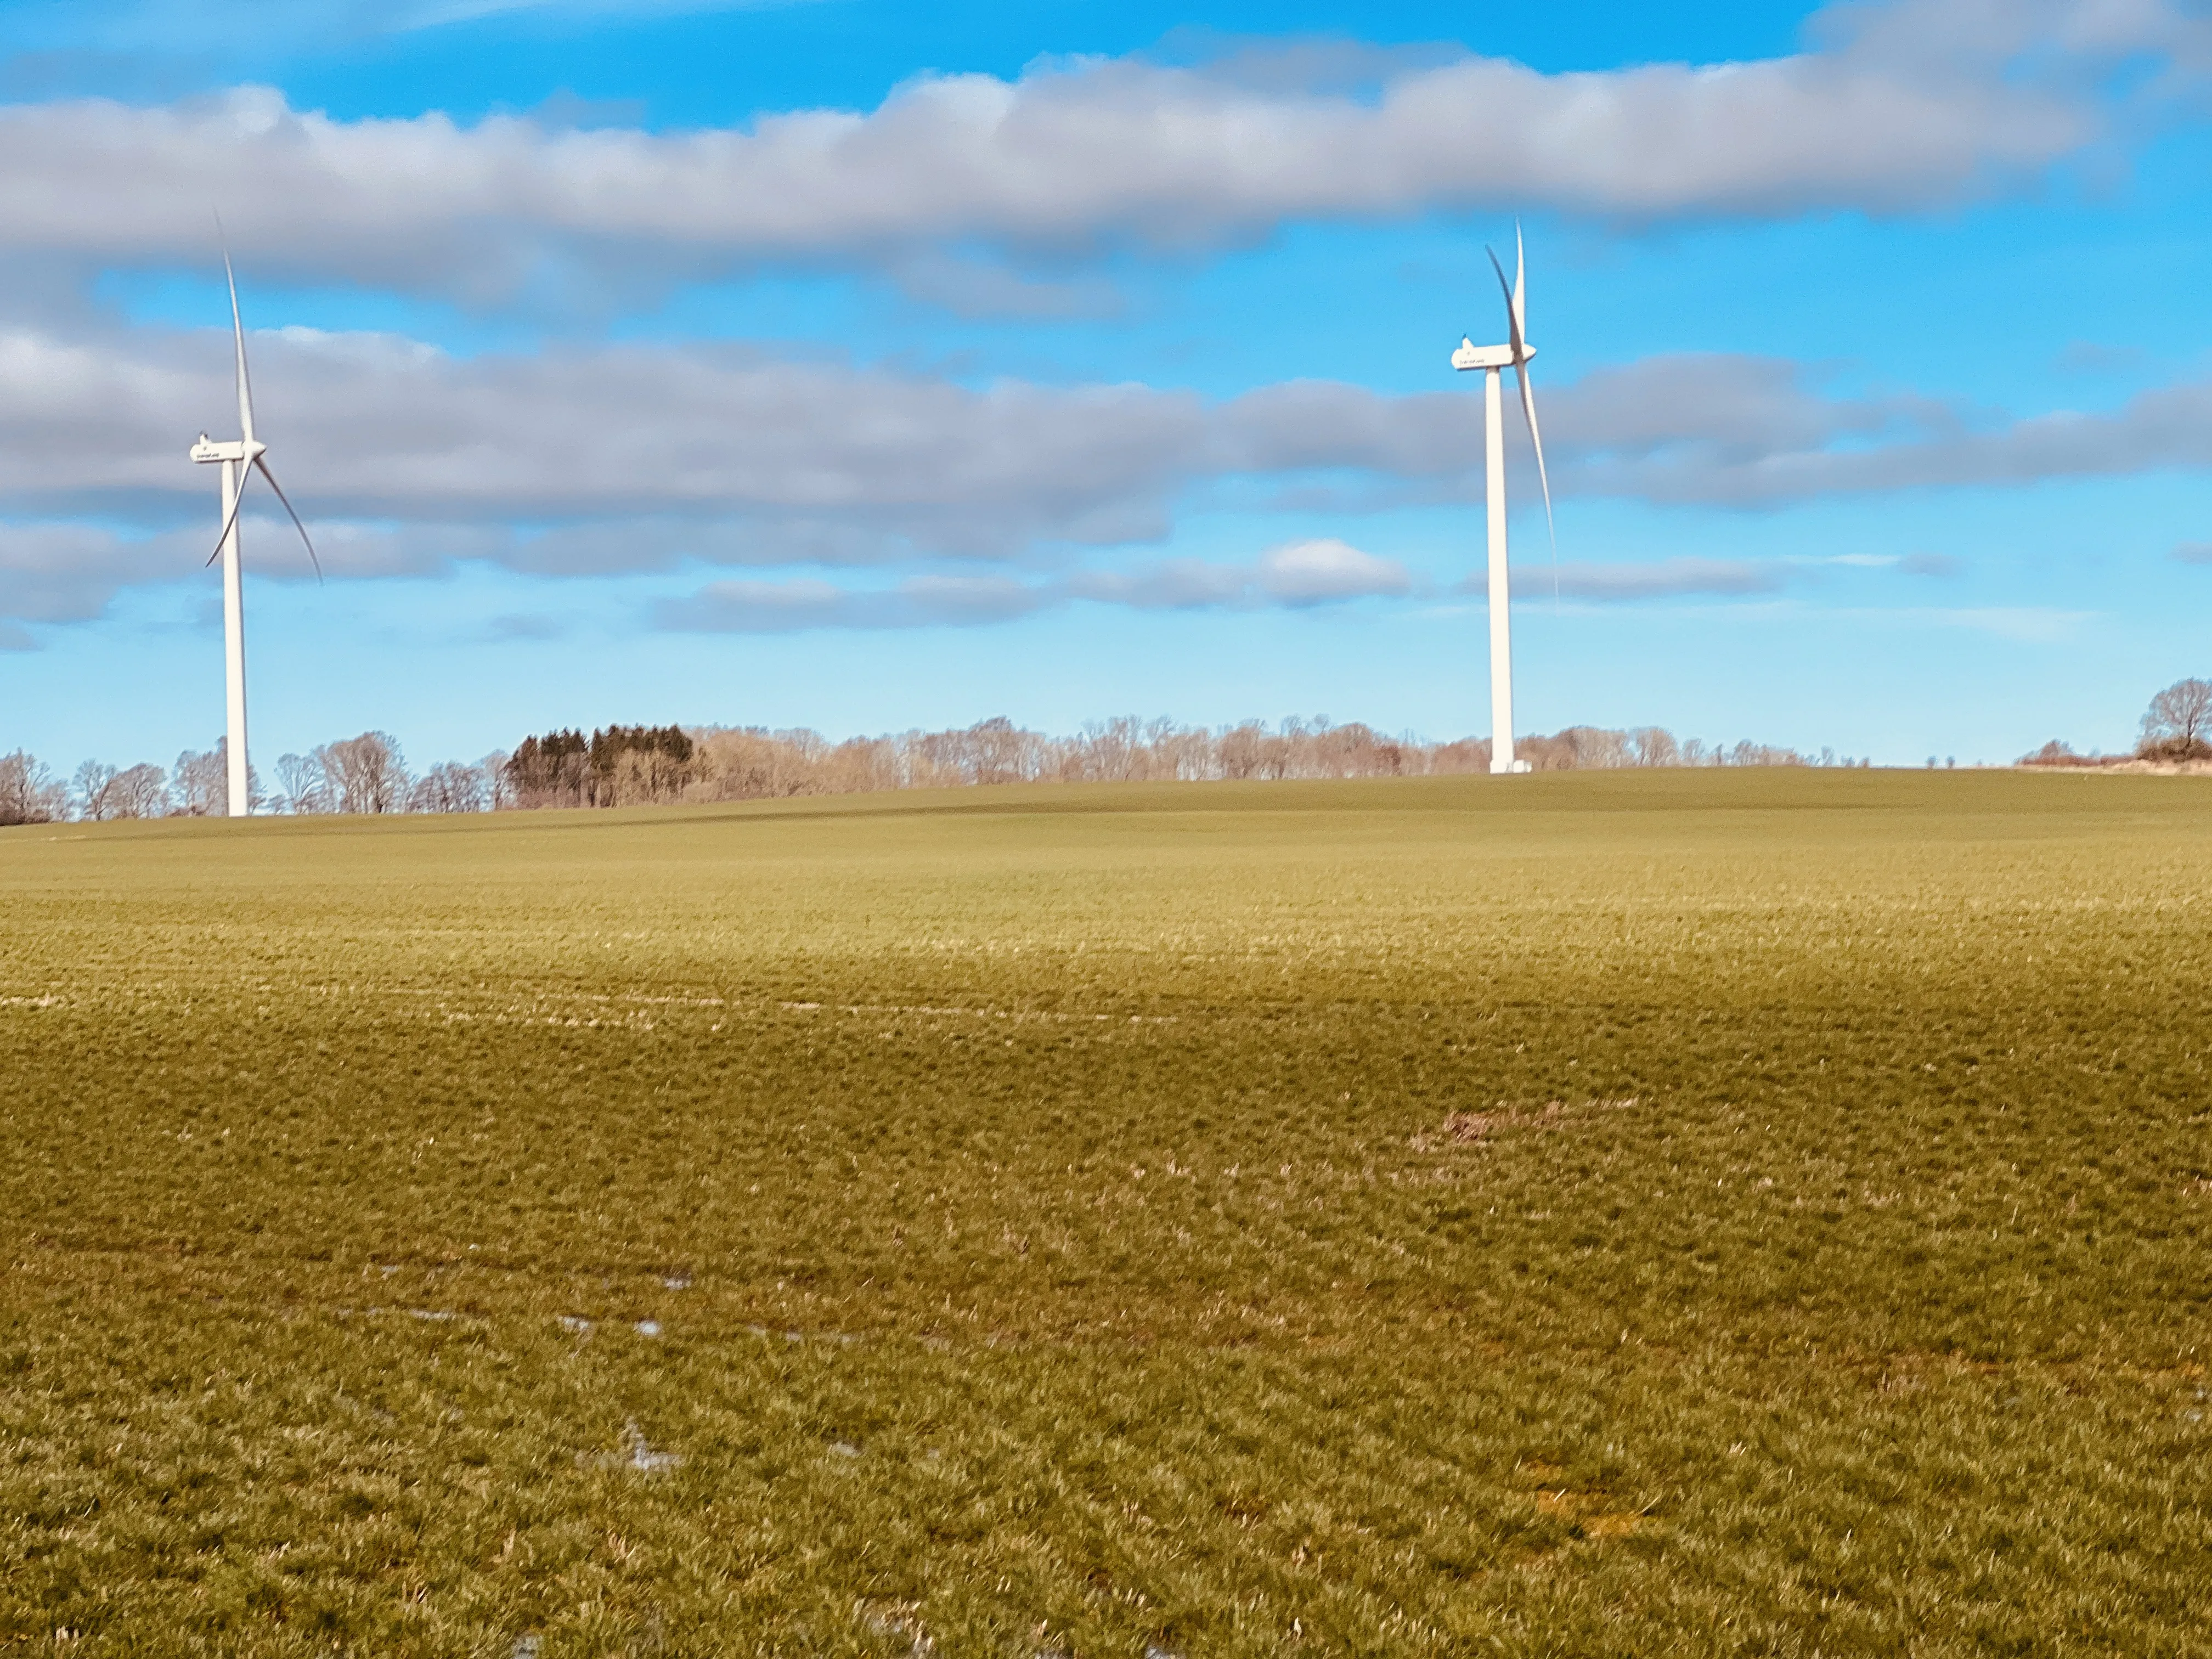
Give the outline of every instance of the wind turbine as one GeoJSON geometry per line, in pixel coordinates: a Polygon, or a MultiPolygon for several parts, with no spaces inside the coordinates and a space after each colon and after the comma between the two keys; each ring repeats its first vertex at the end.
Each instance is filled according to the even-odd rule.
{"type": "Polygon", "coordinates": [[[1514,758],[1510,603],[1503,437],[1502,371],[1512,368],[1535,455],[1548,526],[1552,524],[1552,504],[1528,362],[1536,354],[1525,335],[1525,256],[1516,227],[1516,270],[1510,288],[1495,252],[1486,249],[1505,299],[1509,339],[1505,344],[1477,348],[1467,336],[1450,358],[1455,369],[1486,371],[1485,395],[1489,617],[1492,726],[1492,753],[1490,769],[1493,775],[1529,772],[1530,763],[1514,758]]]}
{"type": "Polygon", "coordinates": [[[223,568],[227,708],[227,807],[228,817],[244,817],[250,813],[244,660],[242,592],[239,518],[246,484],[253,469],[261,472],[299,530],[320,581],[320,566],[306,528],[266,463],[267,447],[255,437],[247,360],[234,273],[227,250],[223,256],[234,324],[236,388],[241,436],[238,441],[213,441],[204,430],[188,453],[192,462],[221,465],[222,532],[210,564],[220,556],[223,568]]]}

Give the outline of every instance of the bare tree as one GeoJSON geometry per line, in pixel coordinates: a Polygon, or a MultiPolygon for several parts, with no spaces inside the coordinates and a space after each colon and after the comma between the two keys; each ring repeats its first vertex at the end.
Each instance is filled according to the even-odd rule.
{"type": "Polygon", "coordinates": [[[2155,695],[2142,720],[2142,754],[2186,760],[2212,754],[2212,683],[2200,678],[2184,678],[2155,695]]]}
{"type": "Polygon", "coordinates": [[[503,750],[495,750],[483,758],[477,765],[483,778],[485,793],[485,810],[496,811],[508,810],[516,805],[514,786],[508,772],[509,754],[503,750]]]}
{"type": "Polygon", "coordinates": [[[458,762],[444,762],[433,766],[414,785],[408,799],[408,810],[414,812],[446,813],[477,812],[487,810],[487,789],[483,774],[477,767],[458,762]]]}
{"type": "Polygon", "coordinates": [[[1489,769],[1492,751],[1491,741],[1486,738],[1464,738],[1437,746],[1427,754],[1430,771],[1441,775],[1486,774],[1489,769]]]}
{"type": "Polygon", "coordinates": [[[209,751],[182,750],[172,769],[176,810],[189,816],[222,816],[227,811],[227,738],[209,751]]]}
{"type": "Polygon", "coordinates": [[[1082,775],[1086,781],[1112,781],[1137,780],[1149,775],[1148,757],[1143,740],[1141,722],[1134,716],[1118,716],[1104,721],[1088,721],[1083,729],[1082,775]]]}
{"type": "Polygon", "coordinates": [[[54,779],[48,768],[21,749],[8,755],[0,755],[0,825],[50,822],[66,817],[69,806],[67,789],[54,779]]]}
{"type": "Polygon", "coordinates": [[[325,812],[331,810],[329,786],[316,757],[289,753],[280,757],[277,766],[282,809],[295,815],[325,812]]]}
{"type": "MultiPolygon", "coordinates": [[[[173,791],[173,811],[189,816],[225,816],[228,811],[228,741],[225,736],[209,751],[185,750],[179,754],[172,775],[173,791]]],[[[246,782],[249,810],[268,805],[257,769],[248,764],[246,782]]]]}
{"type": "Polygon", "coordinates": [[[1717,751],[1717,764],[1740,767],[1803,766],[1808,764],[1807,757],[1795,750],[1781,746],[1761,744],[1745,738],[1725,751],[1717,751]]]}
{"type": "Polygon", "coordinates": [[[997,716],[981,721],[960,735],[966,738],[958,769],[974,783],[985,786],[1021,782],[1033,777],[1036,735],[1018,728],[1006,716],[997,716]]]}
{"type": "Polygon", "coordinates": [[[1570,744],[1572,756],[1571,765],[1577,769],[1618,769],[1635,763],[1635,753],[1628,733],[1604,728],[1576,726],[1558,734],[1570,744]]]}
{"type": "Polygon", "coordinates": [[[118,774],[110,787],[109,799],[114,817],[143,818],[161,817],[167,812],[171,805],[167,775],[163,769],[149,763],[138,763],[118,774]]]}
{"type": "Polygon", "coordinates": [[[409,780],[400,747],[388,734],[370,731],[353,738],[320,745],[313,755],[328,785],[334,811],[343,813],[383,814],[403,811],[407,799],[409,780]]]}
{"type": "Polygon", "coordinates": [[[72,780],[79,813],[86,821],[100,822],[117,815],[112,809],[112,788],[119,773],[116,768],[96,760],[88,760],[82,763],[72,780]]]}
{"type": "Polygon", "coordinates": [[[1225,779],[1243,780],[1267,776],[1267,750],[1272,740],[1264,726],[1255,720],[1223,730],[1216,744],[1218,769],[1225,779]]]}

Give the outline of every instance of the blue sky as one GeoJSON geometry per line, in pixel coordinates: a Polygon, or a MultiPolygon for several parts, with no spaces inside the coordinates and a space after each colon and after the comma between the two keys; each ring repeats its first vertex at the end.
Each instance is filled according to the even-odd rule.
{"type": "Polygon", "coordinates": [[[239,9],[220,40],[173,0],[17,0],[0,35],[0,747],[125,764],[212,743],[222,717],[212,483],[183,448],[234,424],[214,211],[238,253],[263,434],[331,572],[319,587],[280,520],[248,516],[248,655],[257,759],[379,726],[421,762],[478,755],[550,725],[638,720],[812,726],[836,735],[1009,716],[1054,730],[1124,711],[1203,722],[1318,714],[1441,738],[1488,731],[1476,386],[1445,362],[1460,334],[1503,331],[1483,247],[1527,228],[1538,384],[1558,500],[1558,581],[1515,424],[1516,679],[1522,727],[1646,724],[1912,763],[2008,759],[2051,738],[2119,747],[2154,690],[2212,666],[2197,619],[2212,586],[2212,358],[2203,338],[2212,25],[2169,0],[1904,0],[1842,6],[913,5],[835,0],[763,6],[297,1],[239,9]]]}

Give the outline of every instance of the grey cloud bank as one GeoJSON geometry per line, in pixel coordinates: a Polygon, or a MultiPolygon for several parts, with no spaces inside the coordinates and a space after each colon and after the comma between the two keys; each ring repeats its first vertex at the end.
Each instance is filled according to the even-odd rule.
{"type": "MultiPolygon", "coordinates": [[[[1478,402],[1462,392],[1390,397],[1334,381],[1284,382],[1219,402],[1139,386],[1052,387],[1008,380],[981,387],[848,363],[783,361],[737,346],[617,347],[459,359],[394,337],[286,331],[254,337],[262,416],[280,468],[337,577],[410,574],[477,559],[549,576],[666,569],[680,564],[864,566],[947,560],[1069,562],[1071,552],[1164,540],[1182,513],[1242,479],[1291,495],[1318,479],[1340,507],[1478,498],[1478,402]]],[[[1547,392],[1547,428],[1559,494],[1765,510],[1823,495],[2212,467],[2212,381],[2161,387],[2099,415],[2063,411],[1978,428],[1933,399],[1827,396],[1796,364],[1711,354],[1656,359],[1601,372],[1547,392]]],[[[195,574],[212,532],[209,483],[181,454],[193,430],[223,428],[231,389],[216,337],[147,331],[70,343],[23,330],[0,333],[0,481],[44,520],[0,527],[0,616],[51,623],[93,616],[120,586],[195,574]]],[[[1291,605],[1376,591],[1377,573],[1308,550],[1304,566],[1256,567],[1223,592],[1216,568],[1162,564],[1092,577],[1099,597],[1141,606],[1233,602],[1256,592],[1291,605]]],[[[254,568],[279,576],[307,572],[256,520],[254,568]]],[[[1686,568],[1619,580],[1716,583],[1721,573],[1686,568]]]]}
{"type": "MultiPolygon", "coordinates": [[[[1807,52],[1762,62],[1550,75],[1480,56],[1391,64],[1371,86],[1350,90],[1239,62],[1184,68],[1140,58],[1049,60],[1011,82],[981,75],[923,76],[867,112],[813,110],[766,115],[744,126],[681,132],[566,129],[525,118],[337,120],[257,88],[156,108],[90,100],[0,107],[0,215],[14,252],[98,266],[156,267],[206,259],[208,180],[220,178],[236,246],[271,276],[367,282],[492,305],[546,286],[665,283],[769,263],[857,264],[906,271],[920,293],[951,293],[933,251],[959,245],[1065,257],[1116,246],[1201,249],[1253,240],[1291,221],[1375,219],[1510,205],[1630,221],[1944,208],[2020,184],[2100,141],[2147,58],[2166,65],[2168,82],[2202,69],[2206,26],[2179,3],[2119,0],[2089,8],[2052,0],[1899,0],[1820,13],[1807,52]]],[[[1017,289],[1009,303],[1082,307],[1081,292],[1017,289]]]]}
{"type": "MultiPolygon", "coordinates": [[[[1480,452],[1478,400],[1458,392],[1390,396],[1337,381],[1285,381],[1216,402],[1139,385],[1059,386],[1005,380],[981,387],[890,368],[776,358],[739,345],[616,346],[459,358],[393,337],[289,330],[253,337],[263,416],[299,495],[325,516],[553,526],[598,518],[687,525],[732,513],[755,515],[775,544],[763,558],[858,562],[884,557],[887,538],[927,552],[1005,557],[1046,538],[1103,546],[1163,535],[1177,492],[1205,479],[1336,472],[1466,492],[1480,452]]],[[[1705,353],[1648,359],[1546,391],[1546,430],[1561,493],[1763,507],[1834,494],[2212,465],[2212,380],[2145,392],[2109,413],[2062,411],[1977,427],[1936,399],[1828,396],[1801,366],[1773,358],[1705,353]]],[[[0,336],[0,485],[52,512],[88,505],[167,515],[206,492],[180,456],[192,430],[221,428],[232,393],[217,338],[143,330],[103,342],[64,342],[21,329],[0,336]]],[[[518,538],[518,564],[549,571],[601,567],[605,551],[590,537],[557,532],[518,538]]]]}
{"type": "MultiPolygon", "coordinates": [[[[611,348],[456,359],[400,339],[289,331],[253,339],[259,415],[296,496],[324,515],[440,521],[526,521],[750,512],[770,525],[781,556],[863,557],[862,542],[909,536],[935,551],[1000,556],[1042,536],[1105,543],[1157,537],[1167,523],[1163,489],[1187,475],[1206,447],[1209,415],[1196,398],[1134,386],[1044,387],[1010,381],[977,391],[925,376],[772,359],[734,347],[611,348]]],[[[61,344],[27,332],[0,336],[0,430],[21,447],[0,460],[0,482],[52,510],[84,504],[198,503],[206,489],[181,459],[193,429],[222,429],[232,393],[215,337],[139,332],[105,345],[61,344]]],[[[526,568],[579,568],[575,540],[518,540],[526,568]]],[[[603,568],[603,547],[580,563],[603,568]]]]}
{"type": "MultiPolygon", "coordinates": [[[[130,586],[167,580],[198,568],[206,550],[194,555],[191,543],[175,532],[132,539],[100,527],[65,522],[0,526],[0,619],[48,623],[83,621],[98,615],[115,592],[130,586]]],[[[18,627],[5,629],[14,648],[28,648],[33,641],[18,627]]],[[[210,527],[205,538],[211,545],[215,532],[210,527]]]]}
{"type": "MultiPolygon", "coordinates": [[[[1422,586],[1403,564],[1333,540],[1287,544],[1243,564],[1189,559],[1162,560],[1126,573],[1088,571],[1030,583],[1008,576],[914,579],[889,589],[853,590],[821,580],[720,581],[653,607],[653,624],[669,631],[763,634],[820,629],[877,629],[994,624],[1082,600],[1152,611],[1225,607],[1303,609],[1368,599],[1401,599],[1419,595],[1422,586]]],[[[1743,559],[1678,556],[1647,562],[1521,562],[1510,576],[1516,598],[1559,596],[1586,604],[1628,604],[1676,599],[1770,597],[1814,575],[1820,564],[1844,563],[1927,574],[1912,559],[1872,556],[1853,560],[1743,559]]],[[[1895,615],[2039,638],[2048,637],[2053,612],[1906,606],[1895,615]]],[[[1455,585],[1454,592],[1481,597],[1486,579],[1476,570],[1455,585]]]]}

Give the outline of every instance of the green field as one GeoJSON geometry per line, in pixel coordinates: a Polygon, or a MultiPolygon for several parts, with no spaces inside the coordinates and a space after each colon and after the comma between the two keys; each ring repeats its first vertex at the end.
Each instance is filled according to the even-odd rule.
{"type": "Polygon", "coordinates": [[[69,1654],[958,1654],[963,1655],[2211,1653],[2212,781],[1787,769],[1293,784],[1007,789],[617,813],[27,826],[0,836],[0,1641],[69,1654]]]}

